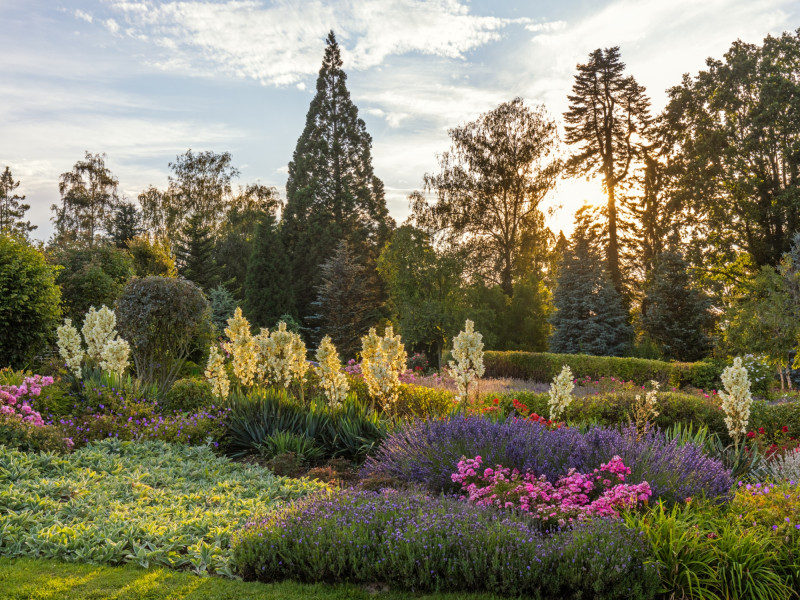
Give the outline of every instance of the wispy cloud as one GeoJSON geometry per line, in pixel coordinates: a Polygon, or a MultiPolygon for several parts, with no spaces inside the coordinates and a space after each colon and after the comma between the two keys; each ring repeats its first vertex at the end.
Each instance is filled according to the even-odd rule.
{"type": "Polygon", "coordinates": [[[84,21],[88,23],[93,23],[93,17],[91,14],[80,9],[76,9],[73,14],[76,19],[84,21]]]}

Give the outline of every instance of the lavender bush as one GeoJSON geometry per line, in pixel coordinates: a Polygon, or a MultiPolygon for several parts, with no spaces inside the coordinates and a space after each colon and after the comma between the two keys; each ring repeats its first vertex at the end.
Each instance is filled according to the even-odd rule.
{"type": "Polygon", "coordinates": [[[287,579],[315,582],[319,581],[361,583],[385,582],[393,587],[416,591],[437,591],[484,590],[506,596],[541,598],[652,599],[658,580],[656,567],[650,563],[642,534],[617,522],[601,520],[550,535],[541,534],[525,517],[471,505],[452,498],[390,492],[347,492],[315,498],[275,514],[260,522],[250,523],[234,544],[234,566],[245,579],[269,582],[287,579]]]}
{"type": "Polygon", "coordinates": [[[705,455],[700,447],[692,444],[679,445],[659,431],[651,431],[638,443],[634,428],[621,429],[597,427],[583,433],[573,428],[550,430],[537,423],[512,419],[499,423],[478,417],[456,416],[446,420],[417,421],[390,435],[373,458],[368,459],[364,469],[366,475],[385,475],[420,484],[434,491],[456,491],[451,475],[462,456],[473,457],[480,455],[486,465],[500,465],[542,475],[553,481],[566,474],[571,467],[585,473],[618,454],[632,470],[628,483],[649,482],[655,499],[661,498],[669,503],[704,494],[711,499],[728,494],[733,482],[730,473],[720,462],[705,455]]]}

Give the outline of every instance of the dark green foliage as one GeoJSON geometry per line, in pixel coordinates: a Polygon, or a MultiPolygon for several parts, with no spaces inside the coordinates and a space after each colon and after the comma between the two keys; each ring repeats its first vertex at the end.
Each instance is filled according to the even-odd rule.
{"type": "Polygon", "coordinates": [[[68,452],[71,448],[64,435],[58,427],[53,425],[37,426],[27,422],[23,422],[5,415],[0,415],[0,446],[17,449],[24,452],[52,452],[63,453],[68,452]]]}
{"type": "Polygon", "coordinates": [[[270,214],[262,216],[255,233],[255,238],[247,269],[247,274],[244,292],[244,312],[254,327],[268,327],[273,325],[282,314],[295,314],[295,302],[292,283],[293,279],[289,258],[281,241],[274,216],[270,214]]]}
{"type": "Polygon", "coordinates": [[[712,323],[712,317],[709,311],[712,300],[693,286],[688,265],[678,253],[664,252],[655,259],[653,268],[645,286],[646,295],[642,303],[642,328],[659,346],[665,358],[683,361],[695,361],[705,357],[710,349],[710,340],[708,332],[712,323]]]}
{"type": "Polygon", "coordinates": [[[222,280],[235,298],[240,301],[244,299],[248,267],[255,243],[258,226],[268,214],[274,216],[280,203],[277,189],[259,184],[245,186],[233,200],[227,211],[225,219],[221,226],[215,248],[216,261],[222,268],[222,280]]]}
{"type": "Polygon", "coordinates": [[[73,323],[79,326],[91,306],[99,307],[103,305],[112,306],[128,280],[134,275],[133,262],[127,251],[111,245],[98,244],[91,247],[73,245],[53,248],[49,253],[50,261],[61,268],[58,272],[56,282],[61,289],[64,316],[72,319],[73,323]]]}
{"type": "Polygon", "coordinates": [[[61,290],[55,285],[56,269],[47,264],[43,254],[20,239],[0,234],[0,321],[0,365],[19,368],[24,366],[53,339],[61,314],[60,308],[61,290]]]}
{"type": "Polygon", "coordinates": [[[143,232],[142,223],[142,216],[135,203],[124,201],[115,206],[109,229],[110,238],[113,243],[121,248],[127,247],[129,241],[138,236],[143,232]]]}
{"type": "Polygon", "coordinates": [[[598,254],[593,251],[588,233],[588,225],[579,213],[571,247],[565,254],[559,268],[557,285],[554,295],[555,314],[550,318],[554,329],[550,339],[550,348],[553,352],[573,354],[581,353],[606,356],[619,356],[629,348],[633,333],[622,299],[608,275],[598,254]]]}
{"type": "Polygon", "coordinates": [[[387,236],[392,223],[385,202],[383,183],[374,175],[371,157],[371,138],[350,97],[338,45],[332,32],[328,35],[326,51],[317,81],[316,92],[307,114],[305,127],[297,143],[289,169],[282,235],[292,260],[292,281],[298,315],[304,319],[315,312],[310,306],[316,298],[315,288],[321,283],[319,266],[329,258],[340,241],[345,238],[357,253],[361,262],[374,261],[387,236]]]}
{"type": "Polygon", "coordinates": [[[543,106],[528,108],[521,98],[515,98],[482,115],[474,121],[449,130],[451,149],[439,155],[440,173],[425,175],[425,190],[436,192],[436,202],[429,205],[422,194],[415,194],[411,197],[414,220],[421,228],[444,236],[448,243],[463,250],[469,258],[471,269],[493,284],[500,284],[505,295],[512,296],[514,279],[529,272],[531,252],[551,235],[544,225],[544,218],[539,205],[554,186],[561,169],[561,163],[556,154],[558,138],[556,125],[543,106]]]}
{"type": "Polygon", "coordinates": [[[60,176],[59,189],[61,196],[61,207],[53,204],[51,208],[55,214],[53,218],[57,239],[61,241],[78,241],[92,247],[101,233],[108,230],[113,212],[119,201],[117,194],[118,181],[105,165],[106,154],[92,154],[87,151],[84,160],[76,162],[72,171],[64,173],[60,176]]]}
{"type": "Polygon", "coordinates": [[[207,292],[219,284],[222,270],[216,262],[214,255],[214,238],[210,227],[203,223],[203,217],[199,212],[190,217],[175,244],[174,250],[178,272],[182,277],[194,282],[203,290],[207,292]]]}
{"type": "Polygon", "coordinates": [[[635,140],[646,135],[650,124],[649,101],[642,86],[631,76],[624,76],[625,64],[621,61],[619,46],[591,51],[587,64],[578,64],[568,110],[564,115],[567,144],[580,145],[566,163],[566,171],[571,176],[601,175],[607,196],[606,216],[608,220],[606,258],[609,275],[618,293],[623,292],[618,233],[617,201],[615,195],[617,187],[625,182],[633,160],[639,156],[641,149],[635,140]]]}
{"type": "Polygon", "coordinates": [[[316,301],[312,304],[315,314],[306,320],[316,326],[317,339],[321,339],[324,335],[329,335],[343,360],[354,357],[361,347],[360,339],[380,318],[380,300],[376,295],[365,266],[359,263],[346,242],[342,239],[333,253],[319,268],[320,284],[316,287],[317,295],[316,301]]]}
{"type": "Polygon", "coordinates": [[[595,379],[602,377],[613,377],[643,385],[652,380],[674,387],[689,386],[707,390],[717,388],[719,384],[719,377],[726,364],[713,361],[704,361],[692,363],[669,362],[636,358],[628,358],[571,354],[520,352],[503,352],[489,351],[484,354],[486,377],[509,377],[549,383],[561,370],[564,365],[569,366],[577,379],[588,376],[595,379]]]}
{"type": "Polygon", "coordinates": [[[6,166],[0,177],[0,235],[16,235],[25,238],[29,232],[37,228],[28,221],[23,221],[24,216],[30,206],[21,202],[26,198],[15,193],[20,184],[19,180],[14,181],[10,168],[6,166]]]}
{"type": "Polygon", "coordinates": [[[421,230],[405,224],[394,232],[390,242],[385,246],[378,260],[378,270],[388,290],[390,303],[400,333],[407,348],[417,348],[431,352],[440,367],[442,350],[452,336],[457,334],[463,324],[464,296],[462,287],[463,257],[455,252],[438,252],[434,249],[429,236],[421,230]]]}
{"type": "Polygon", "coordinates": [[[194,412],[211,407],[214,403],[214,398],[211,387],[209,382],[204,379],[196,378],[184,378],[176,381],[165,395],[163,399],[159,404],[163,411],[172,412],[194,412]]]}
{"type": "Polygon", "coordinates": [[[237,307],[237,303],[229,291],[223,285],[219,285],[209,291],[208,296],[211,308],[211,320],[218,333],[222,334],[227,326],[227,320],[232,317],[237,307]]]}
{"type": "Polygon", "coordinates": [[[297,435],[314,441],[316,446],[323,448],[327,457],[342,457],[353,460],[361,460],[378,446],[391,429],[392,425],[362,402],[353,397],[348,398],[343,407],[335,410],[329,409],[322,400],[312,401],[311,406],[302,406],[282,390],[269,389],[255,391],[247,395],[233,393],[227,402],[230,410],[225,446],[232,455],[241,456],[256,451],[270,437],[281,432],[297,435]]]}
{"type": "Polygon", "coordinates": [[[119,335],[130,343],[132,356],[138,377],[143,383],[157,385],[159,395],[164,395],[177,377],[188,356],[198,348],[205,348],[210,341],[211,325],[209,303],[197,285],[187,280],[152,276],[140,279],[132,279],[125,288],[116,305],[117,325],[119,335]]]}

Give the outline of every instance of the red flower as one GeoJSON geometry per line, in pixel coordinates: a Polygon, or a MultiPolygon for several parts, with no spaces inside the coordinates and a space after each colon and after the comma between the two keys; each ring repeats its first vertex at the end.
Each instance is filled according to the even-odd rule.
{"type": "Polygon", "coordinates": [[[752,439],[753,438],[754,438],[756,434],[753,432],[751,431],[747,433],[747,437],[752,439]]]}
{"type": "Polygon", "coordinates": [[[760,434],[764,434],[765,432],[764,428],[762,427],[761,426],[758,430],[759,435],[760,434]]]}
{"type": "Polygon", "coordinates": [[[493,401],[494,404],[499,404],[499,400],[498,398],[494,398],[493,401]]]}
{"type": "Polygon", "coordinates": [[[783,433],[787,433],[788,431],[788,426],[783,426],[781,429],[781,430],[783,433]]]}

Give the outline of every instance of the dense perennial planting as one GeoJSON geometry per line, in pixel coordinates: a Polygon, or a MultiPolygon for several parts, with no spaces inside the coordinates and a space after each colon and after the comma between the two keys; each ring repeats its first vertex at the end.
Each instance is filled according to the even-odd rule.
{"type": "Polygon", "coordinates": [[[542,524],[562,526],[594,517],[619,517],[619,510],[630,509],[647,502],[652,494],[649,484],[645,482],[633,485],[625,483],[625,477],[632,472],[617,455],[587,475],[572,469],[553,484],[544,477],[531,472],[522,474],[516,469],[509,469],[498,465],[494,468],[483,468],[481,456],[472,459],[463,459],[458,464],[458,471],[451,476],[453,481],[460,484],[470,503],[504,509],[516,509],[529,514],[542,524]]]}
{"type": "Polygon", "coordinates": [[[463,456],[481,456],[486,464],[498,464],[524,472],[534,472],[550,481],[556,481],[573,469],[586,473],[618,455],[631,470],[628,483],[649,482],[654,498],[661,498],[671,503],[703,494],[713,499],[727,495],[733,483],[729,471],[717,460],[708,457],[699,446],[671,441],[660,431],[650,431],[638,442],[635,427],[621,429],[596,427],[582,433],[574,428],[549,429],[541,424],[520,419],[511,419],[499,423],[478,417],[457,416],[449,419],[420,421],[409,424],[389,436],[373,458],[369,458],[364,468],[366,474],[392,476],[402,480],[421,484],[434,491],[458,491],[451,476],[463,456]]]}
{"type": "Polygon", "coordinates": [[[651,599],[656,587],[657,569],[647,562],[648,557],[641,534],[616,522],[602,519],[545,535],[525,516],[470,504],[450,498],[389,491],[379,492],[345,492],[334,496],[316,497],[252,523],[235,540],[234,563],[239,574],[249,580],[347,581],[357,583],[384,582],[394,587],[418,591],[486,590],[505,595],[540,598],[651,599]]]}
{"type": "Polygon", "coordinates": [[[44,422],[41,415],[31,407],[30,402],[41,394],[42,388],[53,384],[53,378],[34,375],[25,378],[21,385],[0,385],[0,417],[12,418],[37,426],[43,426],[44,422]]]}

